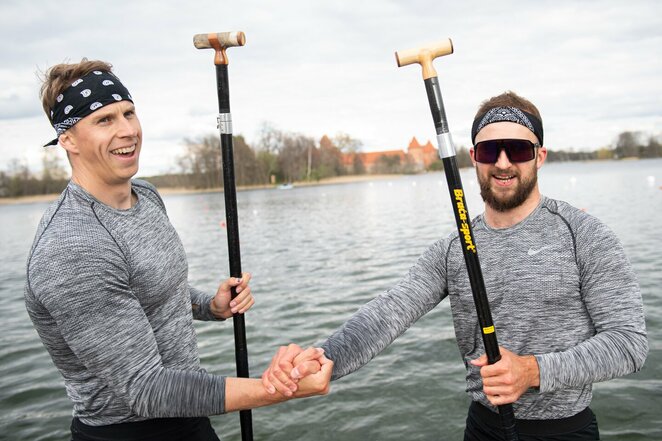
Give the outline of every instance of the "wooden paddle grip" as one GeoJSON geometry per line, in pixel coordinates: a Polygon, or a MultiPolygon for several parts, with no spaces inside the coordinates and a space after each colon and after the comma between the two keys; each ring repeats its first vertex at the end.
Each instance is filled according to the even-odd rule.
{"type": "Polygon", "coordinates": [[[437,75],[432,63],[433,60],[438,57],[448,55],[453,53],[453,47],[451,39],[447,39],[426,45],[422,47],[399,51],[395,53],[397,63],[399,67],[405,66],[411,64],[417,63],[421,65],[423,69],[423,78],[427,79],[437,75]]]}
{"type": "Polygon", "coordinates": [[[199,49],[216,48],[219,46],[223,48],[238,46],[243,46],[245,43],[245,34],[240,31],[236,32],[228,32],[218,33],[198,34],[194,35],[193,39],[195,47],[199,49]]]}
{"type": "Polygon", "coordinates": [[[225,51],[228,47],[243,46],[246,40],[244,32],[238,31],[236,32],[210,33],[206,34],[195,34],[193,40],[194,46],[199,49],[208,49],[210,48],[215,50],[215,54],[214,65],[228,65],[228,59],[225,51]]]}

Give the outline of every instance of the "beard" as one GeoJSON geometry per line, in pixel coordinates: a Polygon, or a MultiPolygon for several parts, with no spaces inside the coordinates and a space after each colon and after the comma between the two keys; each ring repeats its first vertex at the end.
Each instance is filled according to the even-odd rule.
{"type": "Polygon", "coordinates": [[[515,175],[520,181],[516,189],[514,194],[506,196],[498,195],[492,188],[490,184],[492,173],[488,174],[485,180],[478,172],[477,176],[480,187],[480,193],[482,198],[486,204],[496,211],[501,212],[505,212],[520,206],[526,201],[536,186],[537,182],[537,169],[534,165],[532,176],[529,178],[522,178],[521,173],[508,173],[515,175]]]}

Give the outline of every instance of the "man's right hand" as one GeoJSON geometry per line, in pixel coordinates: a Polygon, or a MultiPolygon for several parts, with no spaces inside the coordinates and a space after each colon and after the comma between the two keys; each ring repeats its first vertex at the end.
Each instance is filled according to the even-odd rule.
{"type": "Polygon", "coordinates": [[[322,349],[310,347],[304,351],[301,347],[295,344],[281,347],[273,358],[270,365],[262,376],[262,383],[269,394],[279,393],[287,397],[301,397],[328,393],[329,383],[333,366],[333,362],[325,357],[322,349]],[[310,389],[326,389],[312,393],[310,389]],[[310,379],[302,380],[310,375],[310,379]]]}

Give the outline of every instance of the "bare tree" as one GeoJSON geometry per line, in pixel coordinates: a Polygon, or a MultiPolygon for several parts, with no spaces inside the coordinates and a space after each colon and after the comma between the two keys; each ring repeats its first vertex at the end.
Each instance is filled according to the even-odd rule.
{"type": "Polygon", "coordinates": [[[246,142],[243,136],[237,136],[233,138],[233,144],[235,175],[236,181],[238,185],[249,185],[260,184],[268,182],[268,174],[264,174],[260,168],[254,151],[246,142]]]}
{"type": "Polygon", "coordinates": [[[626,131],[619,134],[616,141],[615,152],[618,158],[631,157],[640,157],[640,148],[643,144],[641,141],[642,134],[639,132],[626,131]]]}
{"type": "Polygon", "coordinates": [[[283,146],[278,155],[277,161],[279,169],[284,180],[288,182],[292,182],[302,180],[306,177],[308,162],[308,153],[310,149],[314,149],[315,145],[315,141],[311,138],[300,134],[287,134],[283,136],[283,146]]]}
{"type": "Polygon", "coordinates": [[[60,192],[66,187],[69,174],[62,163],[58,154],[57,150],[51,149],[47,149],[43,151],[42,160],[42,176],[41,180],[42,188],[42,193],[47,194],[60,192]]]}
{"type": "Polygon", "coordinates": [[[220,141],[216,135],[209,135],[199,140],[195,141],[189,139],[185,140],[186,148],[186,154],[178,161],[183,173],[191,175],[191,183],[194,188],[217,188],[221,187],[222,178],[221,157],[220,141]]]}
{"type": "Polygon", "coordinates": [[[261,123],[259,130],[259,136],[257,144],[257,151],[265,151],[276,155],[283,147],[285,134],[270,123],[265,121],[261,123]]]}
{"type": "Polygon", "coordinates": [[[352,137],[348,134],[343,132],[337,132],[333,139],[333,143],[341,152],[346,154],[351,153],[356,153],[362,150],[363,145],[362,141],[352,137]]]}
{"type": "Polygon", "coordinates": [[[343,155],[339,148],[325,135],[321,139],[319,145],[319,161],[316,167],[316,178],[324,178],[346,174],[343,164],[343,155]]]}

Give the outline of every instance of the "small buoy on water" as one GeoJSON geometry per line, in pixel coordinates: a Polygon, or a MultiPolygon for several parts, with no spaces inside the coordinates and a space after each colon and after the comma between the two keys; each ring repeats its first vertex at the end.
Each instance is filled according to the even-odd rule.
{"type": "Polygon", "coordinates": [[[576,177],[572,176],[569,180],[572,186],[575,186],[577,181],[576,177]]]}
{"type": "Polygon", "coordinates": [[[225,221],[221,221],[220,224],[219,224],[221,228],[225,229],[226,227],[226,223],[225,221]]]}
{"type": "Polygon", "coordinates": [[[647,179],[648,185],[652,187],[655,183],[655,177],[653,176],[648,176],[647,179]]]}
{"type": "Polygon", "coordinates": [[[417,184],[414,180],[412,183],[412,186],[416,186],[417,184]]]}

